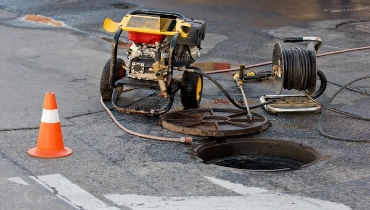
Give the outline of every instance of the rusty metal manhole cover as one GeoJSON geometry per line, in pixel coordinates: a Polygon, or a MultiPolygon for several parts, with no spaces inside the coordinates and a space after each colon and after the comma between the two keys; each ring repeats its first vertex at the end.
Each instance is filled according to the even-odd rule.
{"type": "Polygon", "coordinates": [[[161,123],[163,127],[169,130],[181,133],[198,136],[211,136],[216,137],[235,136],[260,132],[268,128],[270,123],[265,117],[259,114],[253,113],[253,120],[248,120],[246,112],[242,110],[228,109],[211,109],[198,109],[177,111],[168,113],[162,116],[161,123]]]}
{"type": "Polygon", "coordinates": [[[320,160],[321,155],[312,148],[304,146],[301,144],[285,140],[250,138],[252,139],[231,139],[220,142],[214,141],[203,145],[195,149],[196,155],[206,164],[212,164],[225,167],[255,171],[276,171],[297,170],[312,164],[320,160]]]}

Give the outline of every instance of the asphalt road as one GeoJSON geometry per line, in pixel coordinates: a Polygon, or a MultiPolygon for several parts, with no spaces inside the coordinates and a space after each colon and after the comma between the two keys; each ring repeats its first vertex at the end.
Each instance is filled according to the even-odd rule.
{"type": "MultiPolygon", "coordinates": [[[[248,65],[271,60],[273,45],[287,36],[319,36],[324,42],[318,53],[368,46],[370,38],[369,32],[370,3],[366,1],[337,1],[333,2],[309,1],[294,4],[287,1],[234,1],[227,3],[223,1],[106,1],[102,3],[98,1],[39,1],[35,2],[1,0],[0,5],[0,75],[2,79],[0,95],[0,171],[0,202],[3,209],[149,209],[274,209],[278,206],[285,209],[368,209],[370,196],[368,188],[370,181],[369,144],[365,142],[338,141],[321,136],[318,130],[319,114],[306,113],[294,114],[270,114],[260,109],[253,110],[266,117],[271,123],[271,127],[262,132],[241,137],[250,137],[287,140],[314,148],[322,156],[317,163],[299,170],[280,172],[255,172],[204,164],[194,156],[193,149],[212,140],[195,136],[193,145],[144,139],[127,134],[115,125],[100,103],[99,83],[101,71],[110,54],[110,43],[101,38],[111,38],[112,34],[105,33],[100,25],[106,16],[118,21],[128,11],[136,8],[165,10],[179,12],[187,16],[207,20],[207,33],[202,56],[198,62],[219,61],[237,65],[241,63],[248,65]],[[30,157],[26,151],[36,146],[45,92],[55,92],[65,145],[74,151],[71,156],[54,159],[42,159],[30,157]],[[25,14],[38,14],[64,22],[65,26],[55,27],[23,20],[25,14]]],[[[318,58],[317,64],[331,82],[345,84],[355,79],[369,75],[368,64],[370,52],[363,50],[318,58]]],[[[328,133],[350,139],[369,139],[369,123],[327,112],[323,121],[324,128],[328,133]]],[[[153,135],[176,137],[183,135],[166,130],[157,124],[159,119],[113,112],[120,122],[135,131],[153,135]]],[[[368,95],[346,91],[338,95],[330,105],[355,114],[369,117],[368,95]]],[[[202,107],[233,107],[228,103],[214,103],[225,100],[223,94],[206,79],[202,107]]],[[[247,96],[252,103],[258,103],[259,96],[274,93],[271,79],[263,82],[252,82],[245,85],[247,96]]],[[[236,98],[242,98],[231,77],[231,73],[212,75],[236,98]]],[[[318,100],[324,104],[339,88],[329,82],[327,90],[318,100]]],[[[350,87],[369,94],[369,80],[363,80],[350,87]]],[[[174,110],[181,109],[177,97],[174,110]]],[[[254,70],[270,70],[269,65],[254,70]]],[[[282,43],[285,48],[297,45],[282,43]]]]}

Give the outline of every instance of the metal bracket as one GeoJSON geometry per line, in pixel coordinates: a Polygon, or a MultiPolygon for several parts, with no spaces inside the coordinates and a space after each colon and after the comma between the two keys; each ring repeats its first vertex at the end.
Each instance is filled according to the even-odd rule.
{"type": "Polygon", "coordinates": [[[296,95],[265,95],[260,97],[260,101],[261,103],[265,103],[269,101],[270,100],[277,99],[281,99],[276,102],[268,104],[267,104],[263,106],[266,111],[271,113],[288,112],[320,112],[321,108],[321,106],[304,95],[298,94],[296,95]]]}

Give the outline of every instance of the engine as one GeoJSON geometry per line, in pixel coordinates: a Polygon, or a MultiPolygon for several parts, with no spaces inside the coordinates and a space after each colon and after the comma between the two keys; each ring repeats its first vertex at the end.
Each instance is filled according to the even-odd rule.
{"type": "Polygon", "coordinates": [[[154,70],[153,65],[155,61],[156,55],[160,54],[161,59],[164,63],[168,65],[168,53],[166,53],[167,47],[164,46],[167,44],[155,42],[155,44],[151,44],[139,43],[131,42],[128,51],[127,49],[127,54],[129,61],[129,67],[130,71],[128,77],[136,79],[151,80],[156,80],[157,78],[154,70]]]}
{"type": "MultiPolygon", "coordinates": [[[[128,66],[130,70],[127,76],[134,79],[151,80],[157,80],[159,69],[164,79],[166,79],[167,71],[169,71],[168,66],[170,57],[169,53],[171,40],[172,40],[173,36],[168,36],[160,34],[153,34],[128,31],[128,38],[130,41],[130,46],[127,52],[128,59],[129,61],[128,66]]],[[[177,40],[173,53],[172,63],[174,67],[188,66],[200,57],[201,40],[203,40],[205,35],[205,22],[201,20],[187,19],[186,21],[191,23],[191,26],[188,37],[184,38],[182,37],[177,40]]]]}
{"type": "MultiPolygon", "coordinates": [[[[162,43],[148,44],[131,42],[127,53],[129,61],[129,67],[130,71],[128,76],[135,79],[156,80],[155,72],[153,68],[153,65],[156,60],[156,56],[158,56],[160,61],[161,68],[164,69],[164,76],[167,74],[166,70],[168,66],[169,60],[169,44],[165,39],[162,43]]],[[[196,46],[188,46],[184,44],[179,44],[175,47],[174,51],[173,66],[185,66],[193,63],[196,59],[200,57],[200,49],[196,46]]]]}

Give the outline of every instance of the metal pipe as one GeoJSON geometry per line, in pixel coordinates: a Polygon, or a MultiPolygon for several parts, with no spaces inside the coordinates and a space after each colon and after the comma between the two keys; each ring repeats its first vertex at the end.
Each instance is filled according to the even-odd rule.
{"type": "Polygon", "coordinates": [[[253,119],[253,115],[250,111],[249,107],[244,91],[243,85],[239,85],[239,87],[241,91],[243,98],[247,111],[247,119],[250,121],[254,120],[253,119]]]}
{"type": "MultiPolygon", "coordinates": [[[[349,52],[355,51],[362,50],[370,49],[370,46],[364,46],[366,47],[353,48],[342,50],[325,53],[317,54],[316,58],[317,57],[320,57],[337,54],[349,52]]],[[[228,69],[223,69],[219,70],[207,71],[207,74],[211,74],[228,72],[235,71],[239,70],[239,68],[232,68],[228,69]]],[[[269,62],[264,62],[251,65],[245,66],[245,68],[251,68],[263,66],[267,65],[272,64],[272,61],[267,61],[269,62]]]]}

